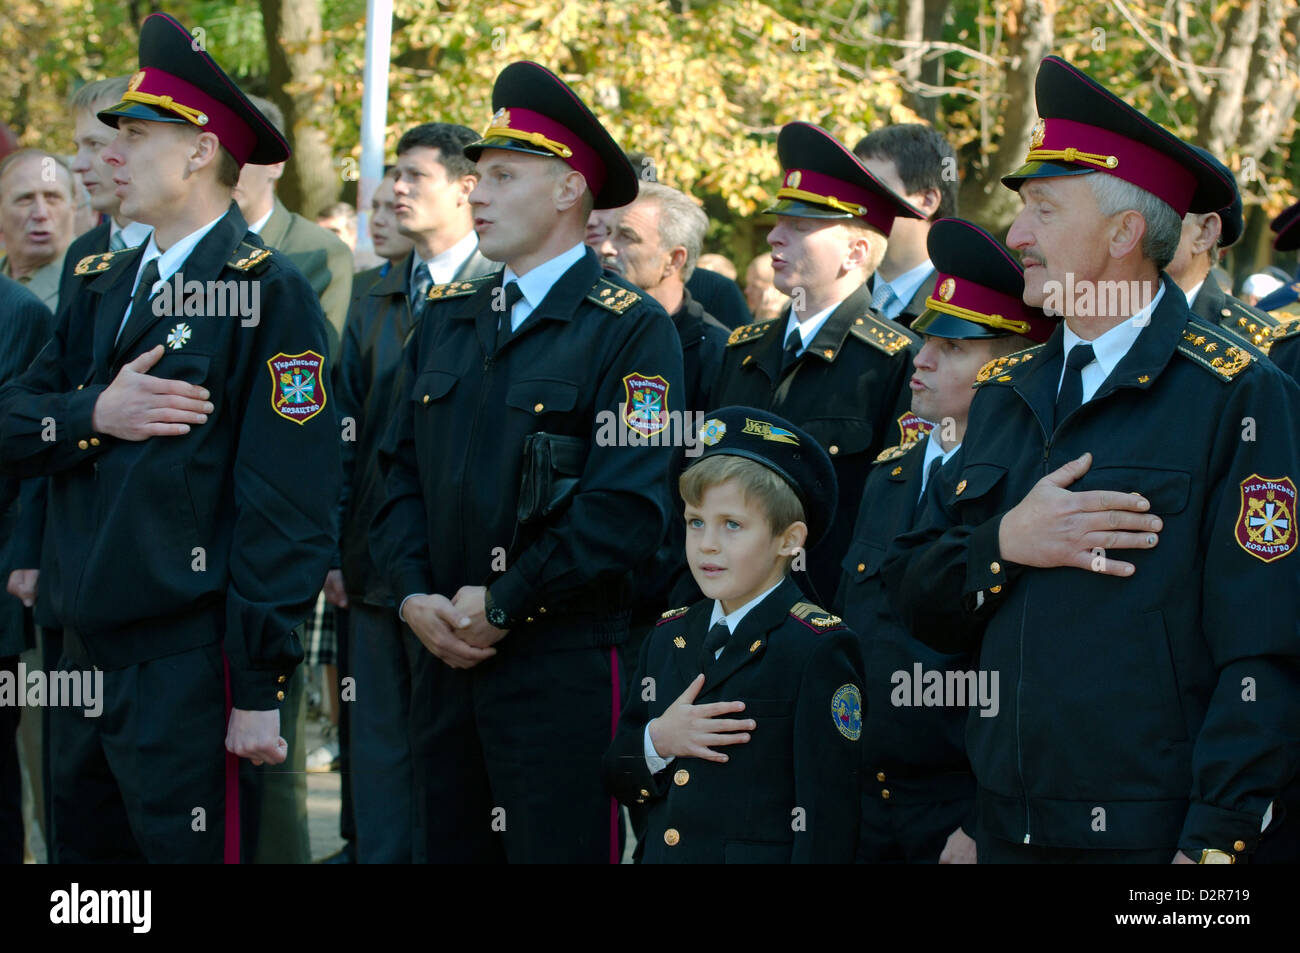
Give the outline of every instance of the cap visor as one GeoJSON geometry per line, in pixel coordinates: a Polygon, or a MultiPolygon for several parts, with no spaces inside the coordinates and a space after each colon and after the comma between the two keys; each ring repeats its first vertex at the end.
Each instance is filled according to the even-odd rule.
{"type": "Polygon", "coordinates": [[[182,123],[188,124],[188,120],[176,114],[158,107],[134,102],[124,101],[111,108],[99,111],[97,115],[101,122],[116,129],[119,118],[129,118],[159,122],[182,123]]]}
{"type": "Polygon", "coordinates": [[[827,207],[790,199],[781,199],[770,207],[764,210],[763,214],[772,214],[788,216],[824,219],[851,219],[856,217],[849,213],[827,207]]]}
{"type": "Polygon", "coordinates": [[[988,339],[1009,336],[1009,332],[1000,331],[980,323],[959,318],[943,312],[927,309],[911,323],[910,329],[915,333],[948,339],[988,339]]]}
{"type": "Polygon", "coordinates": [[[1004,186],[1017,192],[1024,179],[1035,178],[1067,176],[1088,174],[1099,170],[1080,166],[1036,161],[1027,163],[1011,174],[1004,176],[1000,180],[1004,186]]]}
{"type": "Polygon", "coordinates": [[[463,154],[472,161],[477,161],[482,151],[486,149],[499,149],[533,155],[555,158],[560,158],[555,153],[543,148],[530,145],[519,140],[498,136],[493,136],[481,139],[468,145],[463,148],[463,154]]]}

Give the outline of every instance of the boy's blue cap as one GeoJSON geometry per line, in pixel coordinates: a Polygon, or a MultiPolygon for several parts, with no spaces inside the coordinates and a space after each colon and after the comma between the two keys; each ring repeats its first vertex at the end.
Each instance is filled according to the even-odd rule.
{"type": "Polygon", "coordinates": [[[1287,307],[1300,299],[1300,269],[1298,269],[1294,281],[1284,285],[1258,301],[1255,306],[1261,310],[1269,312],[1287,307]]]}
{"type": "Polygon", "coordinates": [[[704,450],[691,466],[711,456],[726,454],[749,458],[774,471],[790,485],[803,505],[808,532],[806,548],[811,549],[824,535],[834,518],[838,493],[836,476],[829,455],[815,439],[788,421],[767,411],[745,406],[729,406],[709,413],[697,436],[704,450]]]}

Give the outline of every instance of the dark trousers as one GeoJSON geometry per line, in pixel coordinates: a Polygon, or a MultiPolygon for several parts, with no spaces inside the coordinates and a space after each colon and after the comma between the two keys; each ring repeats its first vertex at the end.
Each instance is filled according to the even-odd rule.
{"type": "Polygon", "coordinates": [[[937,863],[949,837],[970,814],[975,796],[954,800],[925,802],[883,799],[876,790],[868,790],[864,792],[856,863],[888,863],[933,864],[937,863]]]}
{"type": "Polygon", "coordinates": [[[343,704],[350,717],[351,748],[349,784],[355,822],[357,862],[362,863],[410,863],[412,859],[412,762],[409,732],[411,677],[408,648],[425,651],[397,616],[395,609],[356,602],[349,605],[347,640],[356,701],[343,704]]]}
{"type": "Polygon", "coordinates": [[[612,736],[620,701],[617,652],[612,648],[538,649],[547,642],[545,630],[509,634],[496,656],[470,670],[451,669],[417,643],[412,656],[411,738],[415,780],[415,862],[616,863],[620,846],[618,805],[604,792],[600,763],[612,736]]]}
{"type": "MultiPolygon", "coordinates": [[[[50,709],[42,710],[42,750],[41,754],[42,776],[42,794],[44,805],[46,852],[48,864],[58,863],[58,834],[54,822],[53,799],[53,760],[56,754],[51,745],[50,709]]],[[[42,665],[47,672],[56,670],[62,657],[64,637],[62,629],[42,626],[40,630],[40,638],[42,665]]]]}
{"type": "Polygon", "coordinates": [[[988,835],[981,830],[976,835],[978,864],[1171,864],[1178,848],[1174,846],[1153,849],[1125,850],[1075,848],[1061,848],[1030,844],[1019,844],[988,835]]]}
{"type": "Polygon", "coordinates": [[[356,840],[351,784],[351,714],[352,702],[343,700],[345,679],[353,676],[350,656],[349,609],[336,609],[338,624],[335,632],[341,633],[337,643],[337,664],[340,698],[336,700],[338,711],[339,770],[342,780],[341,786],[340,835],[343,840],[350,843],[356,840]]]}
{"type": "MultiPolygon", "coordinates": [[[[21,789],[21,771],[17,751],[17,733],[22,710],[16,705],[0,705],[0,864],[19,864],[23,863],[24,831],[21,789]]],[[[25,688],[16,682],[18,656],[0,657],[0,672],[14,679],[15,690],[21,692],[25,688]]]]}
{"type": "MultiPolygon", "coordinates": [[[[52,768],[53,814],[59,836],[59,863],[219,863],[223,860],[227,720],[222,649],[219,642],[102,674],[102,713],[88,718],[83,708],[55,707],[50,708],[51,745],[56,754],[52,768]]],[[[60,669],[79,673],[90,669],[73,633],[65,630],[65,650],[60,669]]]]}

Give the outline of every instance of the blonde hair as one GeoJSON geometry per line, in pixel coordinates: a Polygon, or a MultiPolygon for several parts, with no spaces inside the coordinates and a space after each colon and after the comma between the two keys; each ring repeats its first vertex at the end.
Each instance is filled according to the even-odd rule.
{"type": "Polygon", "coordinates": [[[738,483],[746,502],[756,503],[764,515],[774,537],[795,522],[806,522],[804,508],[793,488],[776,472],[754,460],[730,454],[715,454],[706,457],[688,468],[679,478],[679,491],[687,505],[698,506],[708,488],[733,480],[738,483]]]}

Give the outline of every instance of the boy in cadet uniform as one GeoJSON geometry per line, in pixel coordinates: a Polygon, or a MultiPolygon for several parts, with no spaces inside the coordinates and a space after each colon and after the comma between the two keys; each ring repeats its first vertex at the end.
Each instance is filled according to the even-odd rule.
{"type": "Polygon", "coordinates": [[[604,760],[605,785],[621,802],[650,805],[643,855],[645,862],[747,863],[846,862],[853,858],[860,807],[861,659],[856,637],[837,617],[808,602],[788,574],[793,556],[825,534],[835,514],[837,486],[831,459],[813,437],[782,418],[756,408],[730,407],[714,412],[701,429],[702,454],[679,479],[686,520],[686,552],[690,570],[706,598],[692,606],[667,611],[642,648],[632,694],[604,760]]]}
{"type": "Polygon", "coordinates": [[[963,706],[912,706],[916,665],[924,673],[970,672],[977,667],[970,653],[942,654],[924,645],[900,620],[879,571],[892,538],[910,530],[921,509],[930,474],[956,453],[964,435],[977,372],[989,361],[1046,340],[1054,324],[1040,310],[1022,303],[1023,271],[995,238],[975,225],[954,218],[935,222],[927,237],[928,255],[937,268],[934,293],[923,301],[927,309],[911,325],[924,339],[910,382],[912,415],[936,426],[911,431],[912,438],[881,452],[866,484],[835,604],[862,643],[865,666],[864,787],[857,859],[862,862],[957,863],[975,861],[975,788],[962,737],[968,709],[982,703],[972,682],[963,706]],[[896,674],[907,675],[901,690],[896,674]]]}
{"type": "Polygon", "coordinates": [[[41,573],[40,588],[66,633],[61,669],[102,673],[102,717],[88,718],[77,708],[52,708],[53,804],[59,862],[238,862],[237,758],[280,765],[288,754],[278,710],[302,649],[292,629],[306,617],[324,578],[336,537],[334,514],[340,479],[338,430],[326,386],[325,335],[320,307],[301,273],[251,232],[230,195],[241,164],[282,162],[290,153],[286,143],[177,20],[154,13],[141,26],[139,65],[120,103],[98,114],[119,132],[102,156],[113,168],[123,216],[154,226],[143,247],[88,256],[73,270],[83,283],[29,371],[0,390],[0,472],[15,476],[50,475],[49,572],[41,573]],[[175,285],[208,289],[174,296],[175,285]]]}

